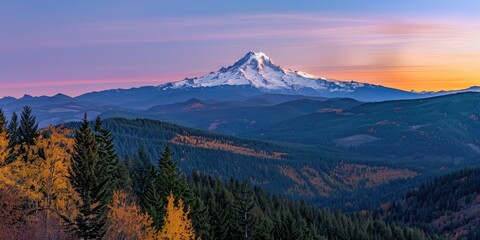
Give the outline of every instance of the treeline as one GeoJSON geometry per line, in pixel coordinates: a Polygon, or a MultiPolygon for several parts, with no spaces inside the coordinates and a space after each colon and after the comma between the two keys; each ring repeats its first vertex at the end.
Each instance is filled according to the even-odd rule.
{"type": "Polygon", "coordinates": [[[208,210],[203,219],[210,223],[199,229],[203,229],[207,231],[198,231],[203,233],[206,239],[245,239],[246,235],[253,239],[436,239],[415,228],[401,228],[392,223],[386,223],[378,219],[374,219],[366,214],[357,214],[348,216],[339,211],[322,210],[315,206],[299,201],[293,201],[274,195],[270,195],[258,188],[249,187],[249,183],[232,180],[226,183],[212,177],[194,173],[189,179],[189,184],[196,197],[203,200],[208,210]]]}
{"type": "Polygon", "coordinates": [[[429,232],[441,234],[450,238],[473,239],[480,239],[480,226],[477,224],[480,219],[480,168],[467,168],[439,177],[412,190],[407,193],[404,198],[397,201],[393,201],[383,205],[380,212],[387,220],[399,222],[411,226],[418,226],[429,232]]]}
{"type": "Polygon", "coordinates": [[[330,212],[305,203],[287,200],[277,196],[271,196],[257,188],[252,188],[249,183],[232,180],[228,183],[196,172],[187,178],[179,169],[170,148],[166,147],[155,165],[146,147],[141,145],[137,152],[127,160],[121,160],[116,151],[111,133],[103,127],[102,120],[98,117],[92,127],[85,115],[80,128],[74,131],[60,127],[49,127],[39,130],[29,107],[25,107],[20,117],[14,114],[8,123],[0,110],[0,219],[0,237],[8,239],[225,239],[435,239],[420,230],[412,228],[404,228],[362,215],[347,216],[339,212],[330,212]]]}

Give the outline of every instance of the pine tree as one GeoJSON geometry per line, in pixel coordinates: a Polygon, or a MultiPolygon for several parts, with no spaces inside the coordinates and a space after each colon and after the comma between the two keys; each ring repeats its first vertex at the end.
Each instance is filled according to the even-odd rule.
{"type": "Polygon", "coordinates": [[[303,237],[302,230],[298,225],[295,220],[295,219],[291,214],[287,214],[282,217],[281,222],[281,226],[279,226],[280,233],[279,237],[283,239],[291,240],[302,239],[303,237]]]}
{"type": "Polygon", "coordinates": [[[27,146],[32,145],[34,145],[34,141],[37,136],[38,138],[38,123],[36,123],[35,115],[34,117],[32,114],[32,110],[29,106],[25,106],[22,111],[21,116],[20,124],[18,130],[18,139],[20,144],[26,144],[27,146]]]}
{"type": "Polygon", "coordinates": [[[161,156],[158,163],[159,174],[157,183],[162,194],[165,200],[171,192],[177,198],[184,198],[187,187],[185,182],[184,177],[179,171],[177,165],[173,159],[173,154],[170,148],[167,146],[161,156]]]}
{"type": "Polygon", "coordinates": [[[6,118],[4,114],[4,112],[2,108],[0,108],[0,134],[6,132],[7,132],[7,123],[6,118]]]}
{"type": "Polygon", "coordinates": [[[98,167],[98,151],[95,137],[91,130],[85,113],[81,127],[76,133],[72,165],[70,172],[70,180],[72,185],[79,195],[81,199],[79,203],[79,213],[76,218],[72,227],[74,232],[79,238],[86,239],[101,239],[104,235],[106,230],[105,225],[107,214],[107,205],[104,204],[106,196],[106,182],[100,182],[96,175],[96,169],[98,167]]]}
{"type": "Polygon", "coordinates": [[[255,219],[251,211],[253,208],[255,203],[253,193],[250,188],[246,181],[241,184],[239,188],[235,193],[236,205],[237,205],[236,209],[238,209],[239,213],[239,219],[238,221],[241,227],[241,231],[244,239],[248,239],[252,238],[252,234],[251,229],[255,224],[255,219]]]}
{"type": "Polygon", "coordinates": [[[141,146],[139,150],[139,159],[140,166],[134,176],[134,188],[139,194],[142,204],[143,209],[150,214],[154,221],[156,227],[159,229],[163,226],[163,220],[166,212],[164,206],[171,192],[178,199],[188,197],[187,184],[185,178],[179,171],[176,164],[173,160],[173,154],[170,149],[171,148],[166,147],[158,162],[158,170],[151,164],[149,171],[145,173],[145,169],[148,164],[148,155],[146,152],[145,147],[141,146]],[[140,176],[144,176],[143,180],[140,176]]]}
{"type": "Polygon", "coordinates": [[[97,117],[95,123],[95,129],[94,129],[96,133],[95,137],[98,148],[99,166],[97,169],[98,173],[99,181],[106,182],[106,195],[107,205],[113,195],[113,191],[117,189],[122,188],[128,189],[129,187],[127,185],[129,181],[128,171],[126,170],[125,166],[121,161],[115,149],[115,146],[113,142],[113,138],[110,132],[102,127],[102,121],[100,117],[97,117]]]}
{"type": "Polygon", "coordinates": [[[242,226],[238,223],[239,215],[238,206],[236,205],[233,194],[225,189],[224,188],[222,192],[223,198],[221,203],[222,207],[220,214],[220,225],[217,233],[220,239],[242,239],[244,236],[241,231],[242,226]]]}
{"type": "Polygon", "coordinates": [[[274,227],[273,223],[268,217],[264,216],[263,216],[255,226],[254,228],[255,230],[255,234],[254,238],[260,240],[273,240],[274,238],[274,227]]]}
{"type": "Polygon", "coordinates": [[[15,150],[15,147],[18,143],[18,115],[14,112],[13,111],[11,119],[8,125],[7,132],[8,130],[8,142],[9,140],[8,149],[9,155],[6,160],[6,163],[12,162],[15,158],[14,154],[15,150]]]}
{"type": "Polygon", "coordinates": [[[4,115],[3,109],[0,109],[0,166],[1,166],[7,163],[9,155],[9,151],[8,147],[9,145],[7,128],[6,119],[4,115]]]}
{"type": "Polygon", "coordinates": [[[142,206],[145,206],[143,201],[146,193],[156,175],[151,175],[157,171],[152,171],[154,167],[146,146],[143,142],[138,149],[137,154],[134,155],[131,166],[130,170],[130,176],[132,176],[132,180],[133,190],[139,198],[142,206]]]}
{"type": "MultiPolygon", "coordinates": [[[[158,184],[152,179],[143,197],[143,208],[152,218],[154,226],[158,229],[162,229],[161,228],[163,221],[163,217],[165,213],[165,202],[166,202],[163,198],[163,196],[160,191],[158,184]]],[[[158,177],[158,172],[152,165],[150,171],[150,176],[158,177]]]]}
{"type": "Polygon", "coordinates": [[[13,146],[17,144],[18,142],[18,116],[15,111],[14,113],[13,111],[11,119],[8,125],[8,132],[9,136],[10,146],[13,146]]]}
{"type": "Polygon", "coordinates": [[[190,212],[189,216],[192,221],[196,234],[202,239],[211,239],[212,237],[210,233],[211,233],[211,227],[210,222],[211,222],[209,213],[209,209],[204,203],[202,199],[197,195],[198,196],[193,196],[193,198],[190,205],[190,212]]]}
{"type": "Polygon", "coordinates": [[[29,106],[25,106],[21,114],[21,118],[20,123],[18,129],[18,140],[16,144],[19,148],[18,151],[18,155],[21,155],[23,161],[33,161],[33,159],[29,158],[27,154],[31,147],[31,146],[35,145],[35,139],[39,136],[38,129],[38,123],[36,123],[35,116],[32,115],[32,111],[29,106]]]}

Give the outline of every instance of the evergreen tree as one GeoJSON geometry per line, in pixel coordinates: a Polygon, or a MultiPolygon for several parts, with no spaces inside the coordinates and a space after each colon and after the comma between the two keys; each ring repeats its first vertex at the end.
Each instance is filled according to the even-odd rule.
{"type": "Polygon", "coordinates": [[[209,209],[204,203],[202,199],[197,195],[198,196],[194,196],[190,204],[190,212],[189,216],[192,221],[195,232],[201,239],[211,239],[212,237],[210,233],[211,233],[211,227],[210,222],[211,222],[209,213],[209,209]]]}
{"type": "Polygon", "coordinates": [[[34,161],[29,158],[28,154],[26,154],[29,150],[31,146],[35,145],[35,139],[39,136],[38,129],[38,124],[36,123],[35,116],[32,115],[32,111],[29,106],[25,106],[22,111],[21,116],[20,123],[18,127],[17,132],[16,140],[12,146],[12,150],[14,150],[15,146],[18,146],[17,154],[20,156],[23,161],[34,161]]]}
{"type": "Polygon", "coordinates": [[[81,239],[101,239],[104,235],[106,230],[105,225],[107,216],[106,193],[107,182],[98,180],[96,168],[99,167],[98,151],[95,137],[91,130],[85,113],[81,127],[76,133],[75,138],[75,142],[72,165],[70,171],[70,182],[79,195],[82,200],[78,203],[79,209],[79,213],[71,226],[74,233],[81,239]]]}
{"type": "Polygon", "coordinates": [[[224,189],[222,193],[223,197],[222,202],[222,208],[220,214],[220,219],[221,225],[220,225],[217,233],[220,239],[241,239],[244,237],[241,231],[242,225],[241,227],[238,221],[239,217],[238,216],[238,212],[239,212],[232,193],[224,189]]]}
{"type": "Polygon", "coordinates": [[[14,111],[11,118],[11,119],[8,125],[8,132],[9,144],[8,149],[9,147],[11,153],[12,151],[13,153],[14,147],[18,142],[18,116],[14,111]]]}
{"type": "Polygon", "coordinates": [[[7,132],[7,123],[6,118],[4,114],[4,112],[2,108],[0,108],[0,134],[6,132],[7,132]]]}
{"type": "Polygon", "coordinates": [[[254,228],[255,230],[255,237],[253,238],[260,240],[273,240],[274,238],[274,226],[272,221],[267,217],[263,216],[261,220],[256,224],[254,228]]]}
{"type": "MultiPolygon", "coordinates": [[[[279,230],[280,235],[278,237],[282,239],[291,240],[301,239],[303,238],[302,229],[300,228],[291,214],[285,214],[281,220],[281,225],[279,228],[280,232],[279,230]]],[[[345,238],[341,238],[339,239],[343,239],[345,238]]]]}
{"type": "MultiPolygon", "coordinates": [[[[173,154],[170,148],[166,146],[158,162],[158,176],[155,178],[154,183],[159,191],[161,197],[162,203],[167,203],[167,197],[172,193],[176,200],[185,198],[187,194],[187,185],[184,176],[180,172],[176,164],[173,159],[173,154]]],[[[156,214],[160,219],[159,226],[163,226],[163,217],[165,214],[165,209],[160,209],[156,214]]]]}
{"type": "MultiPolygon", "coordinates": [[[[143,204],[143,209],[152,217],[154,226],[158,229],[162,229],[161,228],[163,221],[163,217],[166,211],[164,206],[166,202],[159,188],[159,185],[155,182],[153,178],[152,178],[147,188],[142,200],[143,204]]],[[[158,177],[158,172],[152,164],[149,176],[158,177]]]]}
{"type": "Polygon", "coordinates": [[[32,114],[32,110],[29,106],[25,106],[22,111],[21,116],[20,124],[18,128],[18,140],[20,144],[26,144],[27,146],[34,145],[34,141],[37,136],[38,138],[38,123],[36,123],[35,115],[34,117],[32,114]]]}
{"type": "Polygon", "coordinates": [[[115,149],[115,146],[113,142],[113,138],[110,132],[102,127],[102,121],[100,117],[97,117],[95,123],[95,130],[96,134],[95,137],[98,148],[99,167],[97,168],[99,180],[100,181],[106,182],[106,195],[107,205],[109,200],[113,195],[113,191],[120,188],[129,188],[128,184],[129,180],[128,172],[125,166],[119,157],[115,149]]]}
{"type": "Polygon", "coordinates": [[[144,204],[143,200],[147,191],[156,175],[156,171],[153,171],[154,167],[146,146],[145,143],[141,143],[136,153],[133,158],[131,165],[129,169],[130,173],[130,176],[132,176],[132,182],[133,190],[139,198],[141,202],[143,208],[144,204]]]}
{"type": "Polygon", "coordinates": [[[171,192],[176,198],[180,198],[184,199],[187,187],[184,178],[183,174],[181,174],[176,164],[173,159],[173,154],[170,148],[166,146],[159,160],[158,165],[159,173],[157,182],[158,186],[165,201],[171,192]]]}
{"type": "Polygon", "coordinates": [[[251,211],[253,208],[255,203],[253,193],[250,189],[248,182],[245,181],[240,185],[238,190],[235,192],[235,196],[238,212],[239,210],[239,219],[238,221],[241,227],[241,231],[244,239],[248,239],[252,238],[252,234],[251,229],[255,224],[255,218],[251,211]]]}
{"type": "MultiPolygon", "coordinates": [[[[178,199],[183,198],[187,196],[187,184],[183,175],[180,173],[176,164],[173,160],[173,154],[169,147],[166,147],[158,162],[158,171],[151,165],[149,173],[145,177],[151,177],[152,181],[140,181],[136,184],[149,184],[145,192],[142,200],[144,209],[148,212],[153,219],[156,227],[159,229],[163,226],[163,221],[165,213],[165,208],[163,207],[167,201],[167,197],[171,194],[178,199]]],[[[140,149],[139,155],[141,154],[145,155],[142,149],[140,149]]],[[[142,157],[146,159],[145,156],[142,157]]]]}

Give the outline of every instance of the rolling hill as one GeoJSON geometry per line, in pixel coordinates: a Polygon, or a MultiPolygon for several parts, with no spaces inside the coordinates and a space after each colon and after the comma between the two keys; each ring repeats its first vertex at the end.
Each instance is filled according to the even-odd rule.
{"type": "Polygon", "coordinates": [[[317,112],[341,111],[347,109],[360,105],[361,103],[352,99],[306,99],[302,98],[273,105],[258,100],[261,96],[252,99],[248,99],[244,101],[237,101],[221,102],[213,100],[209,100],[203,101],[199,99],[191,99],[185,102],[166,105],[158,105],[144,111],[128,112],[108,111],[102,114],[102,117],[107,118],[118,116],[118,115],[130,118],[137,118],[139,117],[160,120],[212,131],[236,135],[255,129],[260,129],[269,126],[270,124],[317,112]]]}
{"type": "Polygon", "coordinates": [[[390,101],[375,103],[366,103],[345,111],[318,113],[314,113],[274,124],[261,130],[250,132],[244,136],[270,140],[327,146],[366,155],[398,158],[433,159],[440,162],[449,163],[459,163],[471,160],[477,162],[480,155],[480,93],[462,93],[424,99],[390,101]]]}

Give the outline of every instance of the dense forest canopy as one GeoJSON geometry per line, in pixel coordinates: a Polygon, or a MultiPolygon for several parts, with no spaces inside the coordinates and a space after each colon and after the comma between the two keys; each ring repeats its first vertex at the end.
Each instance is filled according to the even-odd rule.
{"type": "Polygon", "coordinates": [[[382,205],[380,209],[380,213],[386,220],[393,221],[406,225],[420,227],[431,233],[438,233],[450,238],[461,239],[480,239],[480,228],[478,224],[480,220],[480,168],[466,168],[434,179],[408,192],[403,199],[399,199],[388,202],[382,205]]]}

